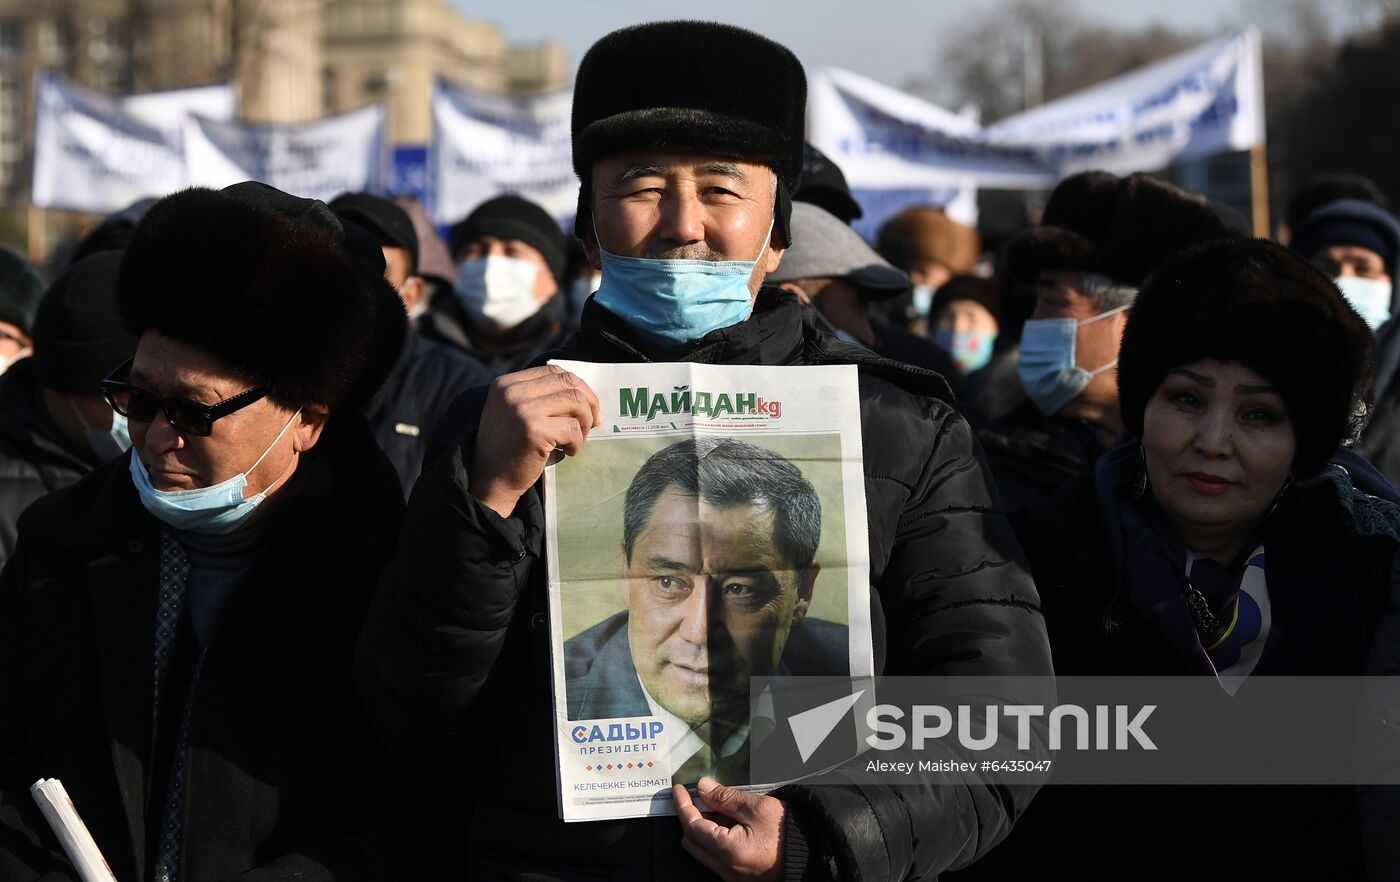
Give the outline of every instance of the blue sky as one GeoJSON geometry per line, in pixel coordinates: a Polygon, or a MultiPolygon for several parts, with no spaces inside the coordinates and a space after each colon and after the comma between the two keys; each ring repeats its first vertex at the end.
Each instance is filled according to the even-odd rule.
{"type": "MultiPolygon", "coordinates": [[[[566,46],[572,68],[591,43],[610,30],[641,21],[666,18],[703,18],[719,20],[754,29],[790,46],[807,66],[841,66],[894,86],[929,71],[941,33],[961,10],[997,7],[995,0],[708,0],[703,4],[658,0],[449,0],[469,15],[499,24],[513,43],[559,38],[566,46]]],[[[1238,3],[1231,0],[1157,0],[1078,0],[1082,14],[1113,25],[1136,26],[1158,21],[1182,29],[1209,31],[1223,30],[1244,21],[1238,3]]]]}

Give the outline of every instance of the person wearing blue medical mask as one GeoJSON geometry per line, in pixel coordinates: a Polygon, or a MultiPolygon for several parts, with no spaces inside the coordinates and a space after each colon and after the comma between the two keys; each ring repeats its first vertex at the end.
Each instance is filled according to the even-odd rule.
{"type": "Polygon", "coordinates": [[[893,265],[908,275],[912,287],[908,296],[888,301],[878,310],[885,321],[923,336],[932,336],[932,312],[935,298],[941,287],[956,277],[972,273],[981,253],[981,240],[977,230],[951,219],[944,209],[930,205],[909,207],[888,219],[879,230],[876,246],[880,254],[893,265]]]}
{"type": "MultiPolygon", "coordinates": [[[[405,305],[388,278],[381,243],[365,229],[339,218],[325,204],[249,181],[218,190],[194,187],[163,197],[147,210],[120,251],[90,255],[112,271],[106,299],[132,346],[116,363],[70,336],[42,340],[59,366],[87,360],[105,369],[89,382],[115,415],[100,423],[80,405],[69,416],[91,433],[126,420],[132,448],[30,505],[21,516],[13,552],[0,574],[0,691],[7,714],[28,724],[4,735],[3,775],[32,780],[46,769],[70,783],[116,877],[197,881],[241,876],[315,874],[327,866],[362,868],[373,878],[444,878],[442,869],[399,868],[373,828],[387,800],[382,746],[353,687],[351,654],[373,591],[402,527],[403,495],[398,478],[360,413],[399,361],[408,331],[405,305]],[[34,664],[34,646],[63,647],[64,664],[34,664]],[[129,745],[140,745],[139,763],[123,761],[129,745]],[[72,708],[82,708],[87,724],[72,726],[72,708]],[[312,859],[300,847],[319,842],[312,859]]],[[[51,856],[10,846],[40,837],[24,816],[0,810],[0,877],[29,878],[56,864],[51,856]]]]}
{"type": "Polygon", "coordinates": [[[123,454],[130,446],[125,420],[111,410],[98,391],[98,384],[115,366],[132,357],[137,340],[122,328],[115,304],[115,284],[121,252],[103,252],[86,255],[66,269],[42,297],[32,324],[34,355],[21,359],[0,378],[0,564],[13,553],[19,516],[33,502],[51,491],[73,484],[104,463],[123,454]]]}
{"type": "Polygon", "coordinates": [[[319,439],[329,412],[322,404],[289,409],[268,399],[206,353],[152,330],[143,335],[125,381],[130,397],[113,402],[115,407],[127,409],[134,456],[131,468],[144,507],[159,520],[189,532],[218,535],[244,527],[293,474],[301,458],[319,439]],[[178,424],[162,406],[151,413],[147,402],[172,399],[212,406],[240,398],[238,406],[208,424],[209,434],[201,434],[202,426],[178,424]],[[137,395],[146,399],[138,406],[137,395]]]}
{"type": "MultiPolygon", "coordinates": [[[[1007,266],[1015,280],[1034,285],[1034,308],[1019,333],[1015,377],[995,377],[998,383],[1016,382],[1022,397],[1020,404],[978,426],[978,434],[1008,511],[1030,508],[1052,497],[1067,481],[1091,471],[1099,456],[1118,441],[1124,429],[1119,403],[1117,368],[1119,343],[1138,289],[1157,265],[1177,251],[1202,242],[1235,235],[1203,198],[1140,173],[1124,177],[1093,170],[1072,176],[1059,183],[1047,202],[1041,225],[1022,233],[1006,247],[1007,266]]],[[[989,382],[979,390],[986,400],[1014,398],[989,382]]]]}
{"type": "Polygon", "coordinates": [[[910,278],[885,260],[849,226],[821,206],[799,202],[793,205],[792,222],[794,244],[786,252],[778,269],[767,276],[767,282],[783,288],[811,307],[815,322],[844,342],[861,345],[888,359],[938,372],[958,391],[958,371],[951,358],[932,341],[880,320],[872,315],[883,304],[910,292],[910,278]]]}
{"type": "Polygon", "coordinates": [[[1118,406],[1116,367],[1118,346],[1135,291],[1100,275],[1071,270],[1044,270],[1036,278],[1036,307],[1023,328],[1018,372],[1026,394],[1044,415],[1085,421],[1107,447],[1121,435],[1123,426],[1118,406]]]}
{"type": "Polygon", "coordinates": [[[991,362],[1000,330],[1001,301],[1003,284],[999,279],[962,275],[951,280],[937,291],[930,313],[933,343],[950,356],[960,374],[967,375],[980,372],[991,362]]]}
{"type": "Polygon", "coordinates": [[[777,178],[771,168],[755,162],[719,159],[698,154],[659,151],[609,157],[594,165],[595,200],[592,228],[583,228],[581,238],[591,263],[603,273],[594,301],[631,325],[651,348],[674,353],[685,349],[709,333],[747,319],[765,275],[778,267],[786,247],[780,235],[774,237],[777,178]]]}
{"type": "MultiPolygon", "coordinates": [[[[859,377],[863,469],[868,496],[871,588],[873,656],[889,670],[929,675],[1051,671],[1033,585],[1024,571],[974,439],[943,376],[843,341],[773,275],[807,237],[794,196],[800,183],[805,150],[806,75],[792,51],[759,34],[713,21],[649,22],[613,32],[595,43],[578,65],[571,115],[573,163],[581,185],[574,231],[602,280],[583,308],[578,333],[550,358],[620,365],[677,361],[745,368],[844,365],[859,377]],[[957,644],[957,653],[927,650],[957,644]]],[[[702,746],[668,775],[678,819],[632,818],[569,826],[560,822],[554,778],[522,786],[518,768],[549,768],[554,750],[536,737],[552,714],[549,635],[559,629],[548,604],[549,557],[542,476],[549,461],[578,453],[599,432],[609,403],[577,376],[555,363],[509,373],[461,399],[437,430],[444,454],[426,467],[411,497],[397,563],[382,580],[358,647],[360,690],[404,757],[464,769],[476,755],[508,757],[473,776],[468,862],[505,876],[768,879],[868,870],[872,878],[901,879],[968,862],[995,845],[1031,794],[953,784],[919,773],[895,789],[852,766],[849,783],[757,793],[685,771],[726,755],[726,724],[695,733],[702,746]],[[976,841],[926,831],[987,829],[976,841]],[[609,844],[646,841],[641,851],[609,844]]],[[[838,290],[859,263],[817,264],[789,266],[784,279],[820,305],[817,277],[838,290]]],[[[696,645],[719,647],[738,638],[719,616],[697,617],[696,645]]],[[[884,266],[896,292],[909,288],[903,272],[884,266]]],[[[751,549],[766,557],[772,536],[757,532],[751,549]]],[[[722,598],[706,589],[702,605],[722,598]]]]}

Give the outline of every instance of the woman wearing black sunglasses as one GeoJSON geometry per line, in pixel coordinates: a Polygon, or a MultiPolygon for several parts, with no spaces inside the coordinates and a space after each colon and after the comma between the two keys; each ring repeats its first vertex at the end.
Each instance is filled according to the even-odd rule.
{"type": "Polygon", "coordinates": [[[63,780],[118,879],[224,880],[262,867],[270,878],[392,878],[363,828],[379,794],[379,748],[353,694],[351,650],[376,576],[391,555],[403,512],[399,483],[356,412],[391,367],[404,333],[402,304],[384,280],[377,244],[358,252],[355,237],[319,203],[248,182],[220,192],[191,189],[153,205],[127,247],[118,283],[118,303],[125,326],[140,338],[136,356],[101,384],[106,400],[129,421],[133,452],[34,505],[21,520],[17,550],[0,577],[0,829],[0,879],[73,874],[20,786],[44,776],[63,780]]]}

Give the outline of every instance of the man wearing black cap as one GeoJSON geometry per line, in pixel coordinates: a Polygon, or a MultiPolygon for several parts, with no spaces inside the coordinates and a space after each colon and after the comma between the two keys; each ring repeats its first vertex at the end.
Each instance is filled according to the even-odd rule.
{"type": "Polygon", "coordinates": [[[116,250],[95,253],[70,266],[42,299],[34,322],[34,355],[20,361],[0,379],[0,565],[13,553],[19,516],[33,501],[53,490],[74,483],[98,465],[125,452],[130,446],[125,417],[114,413],[101,396],[99,383],[116,367],[133,356],[137,341],[123,330],[116,309],[115,285],[122,254],[116,250]]]}
{"type": "MultiPolygon", "coordinates": [[[[802,166],[805,75],[793,53],[762,36],[720,23],[666,21],[616,31],[593,45],[577,73],[572,122],[574,162],[582,183],[576,230],[603,279],[563,357],[617,363],[657,360],[747,365],[858,364],[870,547],[874,655],[885,672],[1049,675],[1050,659],[1034,586],[994,499],[970,430],[948,403],[946,382],[836,339],[821,329],[788,292],[762,285],[793,240],[792,201],[802,166]]],[[[598,399],[578,377],[548,365],[514,373],[463,397],[446,419],[414,493],[400,550],[379,590],[357,653],[357,672],[372,713],[397,755],[432,770],[469,769],[475,776],[467,875],[520,878],[828,878],[905,879],[968,864],[1002,838],[1036,786],[941,785],[919,773],[897,788],[855,770],[849,786],[788,786],[763,797],[700,779],[697,790],[725,827],[701,816],[684,787],[672,791],[680,817],[566,824],[559,821],[540,476],[553,451],[576,452],[597,423],[598,399]]]]}
{"type": "Polygon", "coordinates": [[[416,320],[427,307],[425,280],[418,274],[419,244],[416,230],[407,212],[393,201],[367,193],[346,193],[329,203],[331,210],[343,220],[356,224],[375,237],[383,250],[386,280],[398,291],[410,319],[399,361],[364,410],[376,439],[398,473],[406,497],[419,475],[430,434],[455,397],[470,388],[490,382],[492,377],[476,359],[450,346],[428,339],[418,332],[416,320]]]}
{"type": "Polygon", "coordinates": [[[485,201],[449,231],[449,248],[458,265],[453,298],[442,298],[428,317],[427,333],[457,344],[486,365],[494,377],[529,367],[541,353],[562,345],[570,333],[566,327],[567,307],[560,293],[566,262],[565,242],[558,225],[542,207],[517,195],[505,195],[485,201]]]}
{"type": "Polygon", "coordinates": [[[1118,345],[1138,287],[1157,264],[1178,250],[1203,241],[1236,235],[1218,219],[1203,198],[1139,173],[1123,178],[1096,170],[1070,176],[1051,193],[1041,225],[1017,237],[1007,249],[1011,273],[1036,285],[1036,307],[1022,334],[1017,371],[1025,400],[1005,414],[977,431],[1006,510],[1014,513],[1051,497],[1067,480],[1090,471],[1094,461],[1123,435],[1116,376],[1118,345]]]}
{"type": "Polygon", "coordinates": [[[910,278],[883,259],[855,231],[819,206],[798,202],[793,207],[792,221],[794,244],[786,251],[778,268],[765,279],[795,294],[802,302],[811,304],[825,324],[841,339],[865,346],[884,357],[935,372],[951,383],[958,378],[953,362],[930,340],[870,318],[871,305],[909,292],[910,278]]]}
{"type": "Polygon", "coordinates": [[[794,197],[794,201],[810,203],[822,208],[848,225],[863,216],[863,210],[852,194],[841,169],[816,147],[808,143],[805,147],[803,169],[799,188],[794,197]]]}
{"type": "Polygon", "coordinates": [[[118,880],[388,879],[395,876],[367,828],[384,790],[385,760],[351,684],[351,653],[373,584],[391,551],[403,514],[399,483],[358,412],[395,362],[403,337],[403,306],[385,279],[378,247],[351,233],[324,205],[249,182],[218,191],[191,188],[152,205],[131,236],[116,279],[116,304],[124,329],[136,339],[135,355],[101,383],[106,398],[129,422],[132,451],[34,504],[20,517],[17,546],[0,577],[0,879],[73,879],[77,876],[25,790],[39,777],[61,778],[118,880]]]}

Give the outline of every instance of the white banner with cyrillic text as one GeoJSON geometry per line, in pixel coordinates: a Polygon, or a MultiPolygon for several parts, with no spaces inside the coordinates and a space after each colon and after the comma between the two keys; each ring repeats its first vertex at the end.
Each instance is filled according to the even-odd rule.
{"type": "Polygon", "coordinates": [[[218,122],[200,117],[187,118],[184,131],[184,156],[191,184],[219,188],[247,180],[258,180],[294,195],[325,200],[347,191],[381,191],[387,168],[385,148],[385,115],[382,106],[372,105],[350,112],[303,124],[262,125],[218,122]]]}
{"type": "Polygon", "coordinates": [[[529,96],[506,96],[438,81],[432,96],[433,137],[429,151],[432,214],[439,223],[452,223],[461,219],[482,202],[500,194],[513,193],[537,203],[562,222],[575,215],[579,183],[572,166],[570,123],[572,92],[567,90],[529,96]]]}
{"type": "Polygon", "coordinates": [[[32,203],[38,207],[105,213],[116,212],[142,198],[162,196],[185,187],[188,182],[180,142],[183,120],[193,111],[224,120],[233,117],[238,94],[232,86],[220,85],[119,97],[107,96],[47,74],[41,76],[37,86],[32,203]]]}

